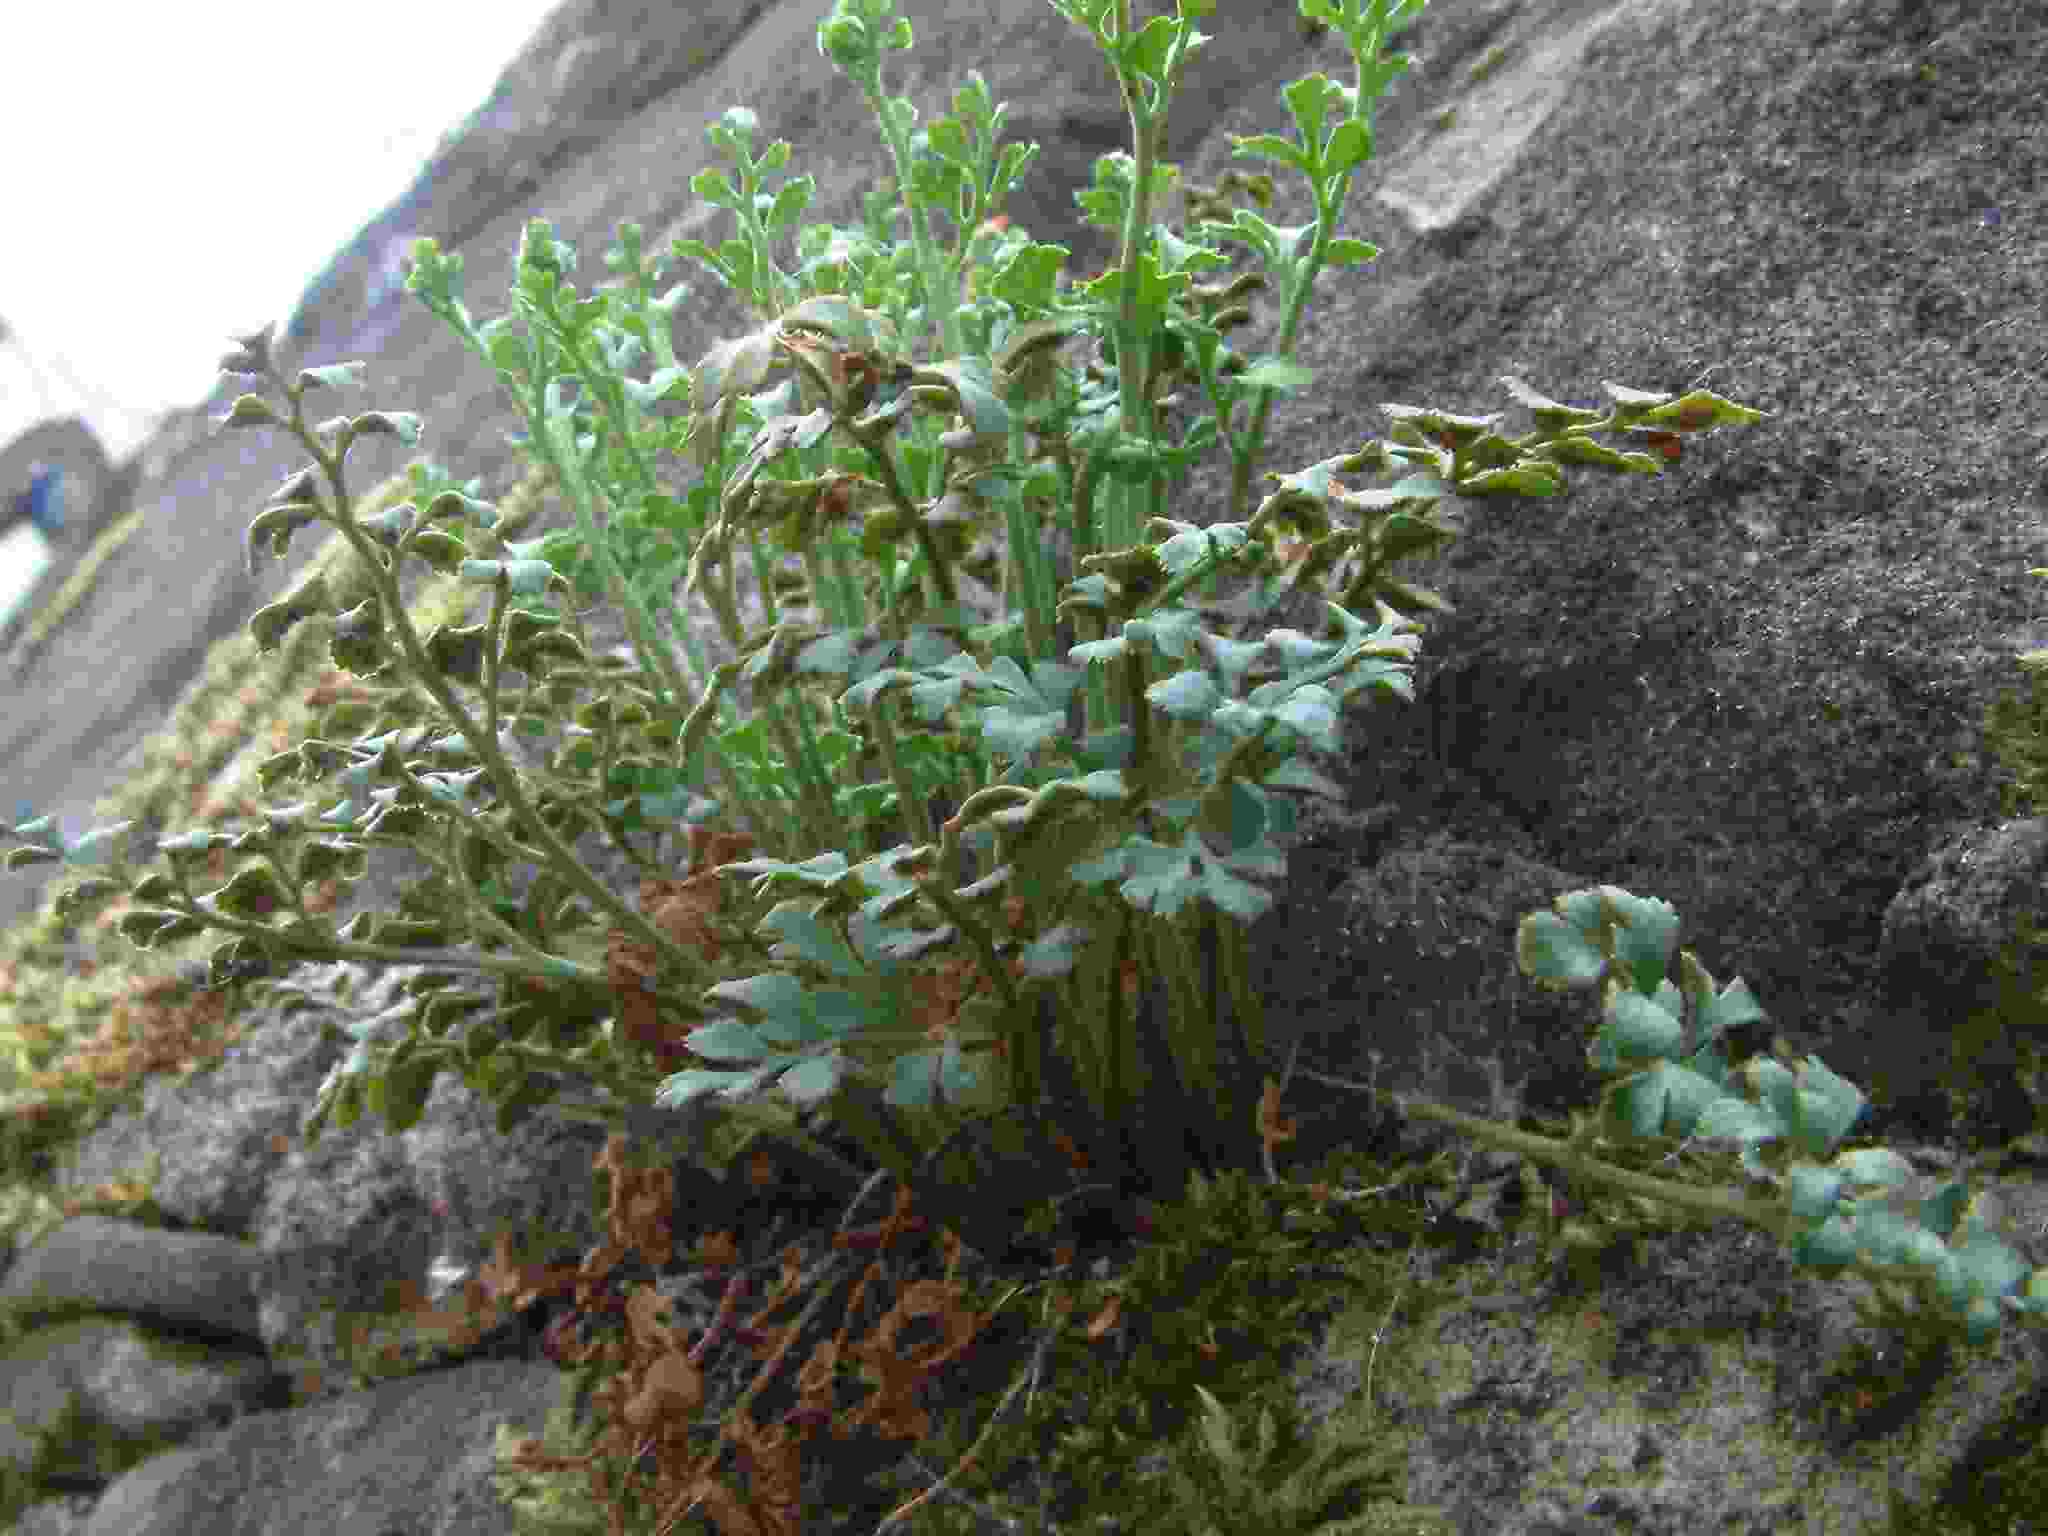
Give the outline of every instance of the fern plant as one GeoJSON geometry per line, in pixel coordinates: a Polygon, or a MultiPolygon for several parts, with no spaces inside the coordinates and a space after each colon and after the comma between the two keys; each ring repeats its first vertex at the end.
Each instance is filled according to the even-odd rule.
{"type": "Polygon", "coordinates": [[[1426,1536],[1454,1530],[1438,1506],[1414,1506],[1391,1497],[1390,1481],[1406,1462],[1390,1448],[1305,1441],[1278,1420],[1270,1404],[1261,1404],[1249,1433],[1205,1387],[1197,1386],[1203,1409],[1198,1434],[1209,1464],[1198,1472],[1188,1457],[1175,1463],[1170,1483],[1175,1509],[1163,1528],[1191,1536],[1231,1536],[1253,1530],[1288,1536],[1426,1536]],[[1371,1511],[1345,1516],[1337,1506],[1362,1503],[1369,1494],[1379,1494],[1371,1511]]]}

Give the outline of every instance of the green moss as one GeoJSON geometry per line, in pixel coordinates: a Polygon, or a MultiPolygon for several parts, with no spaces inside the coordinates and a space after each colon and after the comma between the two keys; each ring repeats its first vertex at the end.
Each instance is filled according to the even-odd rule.
{"type": "Polygon", "coordinates": [[[2014,1406],[1991,1431],[1979,1438],[1970,1455],[1951,1472],[1935,1495],[1920,1505],[1894,1500],[1887,1536],[2009,1536],[2028,1529],[2048,1504],[2048,1391],[2040,1388],[2025,1402],[2014,1406]]]}
{"type": "MultiPolygon", "coordinates": [[[[58,917],[54,899],[75,881],[59,866],[42,866],[53,873],[38,913],[0,937],[0,1109],[7,1110],[8,1132],[0,1141],[0,1179],[31,1179],[48,1169],[54,1148],[75,1139],[112,1109],[133,1102],[132,1084],[114,1088],[94,1080],[27,1088],[31,1074],[52,1074],[148,984],[175,978],[188,964],[206,959],[222,940],[208,932],[150,951],[137,950],[101,922],[58,917]],[[90,979],[76,975],[69,947],[84,938],[97,971],[90,979]]],[[[201,824],[194,800],[233,766],[237,783],[284,740],[303,740],[312,730],[316,712],[304,703],[306,692],[331,665],[326,652],[331,620],[314,617],[295,626],[279,649],[265,656],[244,628],[212,647],[200,677],[144,752],[141,772],[93,808],[95,827],[128,821],[170,833],[201,824]]],[[[414,621],[424,630],[465,619],[476,591],[451,578],[430,582],[415,606],[414,621]]],[[[422,463],[376,487],[359,505],[370,516],[418,494],[423,472],[437,485],[446,477],[422,463]]],[[[545,476],[532,475],[501,506],[507,531],[532,519],[545,488],[545,476]]],[[[359,559],[336,530],[307,569],[307,578],[357,564],[359,559]]]]}
{"type": "MultiPolygon", "coordinates": [[[[73,1387],[56,1413],[49,1414],[40,1425],[14,1424],[36,1447],[27,1466],[0,1459],[0,1529],[11,1529],[30,1506],[115,1478],[176,1447],[190,1435],[184,1428],[140,1433],[120,1430],[93,1416],[85,1393],[73,1387]]],[[[32,1310],[10,1301],[0,1305],[0,1354],[17,1363],[62,1352],[75,1340],[107,1321],[79,1303],[45,1304],[32,1310]]],[[[216,1358],[214,1352],[201,1346],[151,1337],[148,1348],[162,1359],[207,1366],[216,1358]]]]}
{"type": "Polygon", "coordinates": [[[2048,651],[2037,650],[2022,654],[2017,660],[2027,680],[2024,698],[2010,689],[2000,689],[1988,705],[1983,720],[1983,743],[1994,752],[2012,779],[2001,789],[2002,812],[2007,816],[2022,814],[2048,800],[2048,651]]]}
{"type": "MultiPolygon", "coordinates": [[[[587,1477],[566,1477],[528,1472],[510,1464],[518,1446],[530,1436],[515,1426],[501,1423],[496,1434],[493,1484],[499,1498],[513,1514],[517,1536],[603,1536],[609,1529],[609,1517],[592,1494],[587,1477]]],[[[589,1393],[599,1378],[594,1370],[566,1373],[540,1439],[550,1452],[581,1454],[591,1443],[591,1430],[588,1417],[589,1393]]]]}
{"type": "MultiPolygon", "coordinates": [[[[167,1223],[152,1194],[157,1168],[153,1164],[104,1189],[103,1198],[83,1201],[58,1193],[53,1176],[60,1153],[120,1109],[139,1104],[142,1082],[111,1083],[61,1072],[68,1057],[99,1035],[121,1005],[137,1006],[138,989],[210,954],[220,935],[203,934],[157,951],[140,951],[110,932],[90,931],[94,975],[77,975],[69,948],[80,940],[80,924],[57,916],[54,897],[73,881],[58,866],[37,913],[0,934],[0,1164],[0,1242],[15,1253],[74,1215],[90,1210],[153,1226],[167,1223]],[[51,1074],[62,1080],[25,1087],[31,1074],[51,1074]]],[[[199,678],[145,749],[141,772],[94,808],[93,826],[129,820],[177,831],[197,823],[190,802],[243,752],[246,766],[269,753],[268,732],[279,728],[302,740],[313,722],[303,695],[330,663],[325,652],[330,620],[313,618],[296,626],[276,652],[261,654],[244,628],[213,646],[199,678]]],[[[75,1402],[41,1439],[35,1467],[0,1472],[0,1529],[11,1525],[31,1503],[61,1495],[79,1466],[78,1444],[102,1444],[132,1466],[176,1444],[140,1440],[115,1447],[75,1402]]],[[[412,613],[420,632],[465,619],[476,591],[448,578],[426,585],[412,613]]],[[[89,1307],[0,1308],[0,1348],[20,1343],[29,1331],[94,1316],[89,1307]]],[[[501,500],[501,533],[513,533],[534,518],[552,482],[536,472],[501,500]]],[[[375,1351],[405,1328],[395,1314],[361,1328],[359,1379],[376,1379],[375,1351]]],[[[417,494],[411,466],[362,498],[359,512],[372,515],[417,494]]],[[[341,534],[331,531],[306,576],[358,561],[341,534]]]]}
{"type": "MultiPolygon", "coordinates": [[[[187,964],[208,957],[221,936],[209,932],[151,951],[138,950],[103,925],[57,915],[54,899],[75,881],[68,869],[40,866],[52,874],[37,912],[0,934],[0,1225],[18,1241],[30,1239],[64,1217],[52,1177],[60,1153],[118,1110],[138,1104],[144,1080],[115,1081],[67,1069],[87,1044],[105,1041],[119,1010],[128,1009],[131,1033],[170,1004],[142,1002],[145,987],[174,980],[187,964]],[[82,944],[95,970],[79,975],[73,948],[82,944]]],[[[214,644],[199,677],[143,752],[141,771],[94,807],[93,826],[131,821],[172,833],[198,824],[192,801],[241,754],[244,771],[272,750],[272,731],[303,740],[314,722],[304,694],[331,665],[325,652],[331,621],[316,617],[294,627],[278,650],[262,655],[245,628],[214,644]]],[[[457,581],[430,581],[415,606],[414,621],[424,630],[465,619],[476,593],[457,581]]],[[[513,531],[533,519],[549,486],[547,476],[535,473],[501,501],[504,531],[513,531]]],[[[362,514],[375,514],[419,493],[418,472],[440,473],[421,462],[378,486],[359,503],[362,514]]],[[[358,559],[336,530],[307,569],[308,576],[358,559]]],[[[151,1219],[146,1197],[139,1203],[101,1202],[132,1220],[151,1219]]]]}
{"type": "MultiPolygon", "coordinates": [[[[1255,1529],[1281,1536],[1444,1531],[1438,1512],[1401,1501],[1406,1444],[1393,1427],[1352,1421],[1311,1434],[1300,1420],[1293,1372],[1320,1327],[1354,1308],[1395,1327],[1415,1327],[1452,1298],[1416,1278],[1411,1262],[1416,1243],[1436,1239],[1394,1187],[1450,1182],[1445,1164],[1389,1170],[1347,1149],[1272,1186],[1238,1173],[1191,1181],[1185,1201],[1152,1210],[1153,1232],[1121,1269],[1059,1286],[992,1284],[962,1300],[983,1319],[981,1340],[1001,1382],[963,1398],[940,1378],[932,1390],[933,1432],[916,1447],[922,1464],[940,1476],[973,1459],[948,1485],[955,1497],[932,1498],[898,1528],[916,1536],[971,1536],[987,1528],[976,1504],[1035,1526],[1041,1512],[1057,1529],[1092,1532],[1115,1520],[1124,1532],[1187,1536],[1255,1529]],[[1058,1304],[1068,1319],[1040,1356],[1033,1349],[1058,1304]],[[1317,1190],[1372,1190],[1371,1198],[1319,1199],[1317,1190]]],[[[524,1433],[509,1427],[500,1434],[501,1489],[520,1515],[522,1536],[565,1536],[604,1528],[580,1478],[533,1475],[503,1465],[524,1433]]],[[[569,1377],[543,1442],[551,1454],[586,1452],[595,1429],[582,1414],[589,1383],[569,1377]]],[[[899,1503],[925,1491],[922,1482],[885,1489],[899,1503]]]]}
{"type": "MultiPolygon", "coordinates": [[[[2040,925],[2036,910],[2021,910],[2013,933],[1997,957],[1992,995],[1951,1033],[1951,1065],[1944,1077],[1954,1113],[1972,1140],[2003,1144],[2045,1129],[2041,1106],[2048,1101],[2048,1074],[2043,1071],[2041,1053],[2048,1045],[2048,934],[2040,925]]],[[[1983,748],[1996,756],[2009,778],[2001,788],[2001,813],[2008,818],[2037,814],[2048,801],[2048,651],[2036,650],[2016,659],[2026,679],[2025,696],[2002,688],[1988,705],[1983,720],[1983,748]]],[[[2048,575],[2046,568],[2028,574],[2048,575]]]]}
{"type": "Polygon", "coordinates": [[[1468,69],[1468,79],[1475,84],[1482,82],[1495,72],[1510,57],[1511,49],[1505,45],[1494,45],[1477,61],[1468,69]]]}
{"type": "Polygon", "coordinates": [[[99,535],[70,575],[28,624],[20,644],[23,651],[32,651],[48,637],[92,590],[103,566],[141,526],[142,513],[133,512],[117,521],[99,535]]]}

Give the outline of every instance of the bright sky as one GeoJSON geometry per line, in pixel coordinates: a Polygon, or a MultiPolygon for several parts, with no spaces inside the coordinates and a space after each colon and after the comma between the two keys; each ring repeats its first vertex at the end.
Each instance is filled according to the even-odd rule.
{"type": "Polygon", "coordinates": [[[0,240],[0,319],[44,371],[0,370],[0,444],[45,415],[82,410],[117,458],[144,436],[152,413],[205,398],[233,334],[284,321],[308,282],[371,216],[403,192],[442,134],[470,115],[558,0],[357,0],[337,9],[231,0],[177,6],[137,0],[67,0],[12,8],[0,112],[6,238],[0,240]]]}

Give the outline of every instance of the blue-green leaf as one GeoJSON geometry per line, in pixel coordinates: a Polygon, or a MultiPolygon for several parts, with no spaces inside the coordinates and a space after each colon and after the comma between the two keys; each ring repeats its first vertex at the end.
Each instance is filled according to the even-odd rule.
{"type": "Polygon", "coordinates": [[[885,1101],[893,1106],[904,1107],[929,1105],[940,1095],[955,1103],[976,1085],[976,1076],[965,1064],[957,1044],[950,1042],[941,1049],[908,1053],[896,1061],[885,1101]]]}
{"type": "MultiPolygon", "coordinates": [[[[1888,1148],[1866,1148],[1846,1151],[1836,1156],[1831,1163],[1852,1183],[1867,1187],[1873,1186],[1904,1187],[1915,1177],[1912,1165],[1900,1154],[1888,1148]]],[[[1952,1222],[1938,1226],[1932,1221],[1927,1222],[1932,1229],[1944,1232],[1951,1230],[1952,1222]]]]}
{"type": "Polygon", "coordinates": [[[844,853],[834,850],[795,864],[773,859],[759,859],[736,863],[720,867],[757,877],[754,888],[756,896],[764,894],[779,879],[792,879],[811,886],[830,887],[839,883],[848,873],[848,863],[844,853]]]}
{"type": "Polygon", "coordinates": [[[844,1039],[868,1027],[888,1023],[886,1015],[866,998],[847,990],[829,988],[813,993],[810,999],[811,1010],[806,1021],[810,1028],[809,1039],[844,1039]]]}
{"type": "Polygon", "coordinates": [[[1616,1115],[1638,1137],[1661,1135],[1684,1137],[1693,1134],[1706,1109],[1723,1096],[1717,1084],[1690,1069],[1662,1061],[1625,1080],[1615,1091],[1616,1115]]]}
{"type": "Polygon", "coordinates": [[[791,1069],[779,1079],[778,1086],[793,1100],[800,1104],[811,1104],[831,1094],[837,1086],[845,1068],[845,1059],[836,1052],[827,1056],[814,1056],[791,1069]]]}
{"type": "Polygon", "coordinates": [[[1189,668],[1148,687],[1145,696],[1154,707],[1178,720],[1207,720],[1223,696],[1214,681],[1202,670],[1189,668]]]}
{"type": "Polygon", "coordinates": [[[1831,1273],[1847,1268],[1856,1261],[1856,1243],[1849,1220],[1838,1213],[1819,1228],[1801,1235],[1789,1245],[1795,1262],[1831,1273]]]}
{"type": "Polygon", "coordinates": [[[1693,1131],[1694,1136],[1704,1140],[1731,1140],[1739,1143],[1743,1149],[1745,1165],[1755,1171],[1758,1166],[1753,1160],[1753,1149],[1759,1143],[1780,1138],[1784,1133],[1784,1125],[1770,1109],[1735,1097],[1724,1097],[1713,1102],[1700,1117],[1693,1131]]]}
{"type": "Polygon", "coordinates": [[[980,721],[982,740],[993,751],[1013,760],[1026,759],[1062,735],[1066,728],[1066,713],[1064,707],[1057,710],[1034,710],[1004,706],[992,706],[982,711],[980,721]]]}
{"type": "MultiPolygon", "coordinates": [[[[1130,838],[1116,851],[1124,856],[1124,867],[1133,872],[1118,889],[1127,902],[1140,910],[1173,916],[1190,901],[1205,897],[1220,909],[1248,922],[1262,914],[1274,900],[1265,890],[1239,879],[1209,853],[1191,826],[1178,848],[1170,848],[1143,838],[1130,838]]],[[[1079,883],[1090,879],[1082,865],[1074,867],[1073,876],[1079,883]]],[[[1094,867],[1104,867],[1107,861],[1094,861],[1094,867]]]]}
{"type": "MultiPolygon", "coordinates": [[[[784,943],[801,958],[834,976],[848,977],[863,973],[862,969],[837,931],[811,914],[796,902],[783,902],[765,915],[758,925],[760,929],[780,935],[784,943]]],[[[787,964],[787,957],[778,954],[775,958],[787,964]]]]}
{"type": "Polygon", "coordinates": [[[1792,1133],[1796,1145],[1810,1157],[1823,1157],[1851,1130],[1863,1113],[1868,1100],[1856,1086],[1830,1070],[1816,1058],[1809,1056],[1801,1066],[1797,1116],[1792,1133]]]}
{"type": "Polygon", "coordinates": [[[676,1108],[713,1092],[722,1098],[736,1100],[745,1098],[757,1090],[786,1065],[786,1061],[778,1061],[770,1066],[744,1073],[691,1069],[672,1075],[664,1080],[656,1092],[655,1103],[661,1107],[676,1108]]]}
{"type": "Polygon", "coordinates": [[[1129,642],[1123,635],[1096,641],[1081,642],[1070,648],[1068,655],[1086,664],[1100,661],[1105,662],[1118,659],[1125,655],[1129,647],[1129,642]]]}
{"type": "Polygon", "coordinates": [[[721,983],[706,989],[706,997],[730,1000],[765,1014],[785,1012],[795,1007],[804,992],[799,978],[787,973],[773,972],[721,983]]]}
{"type": "MultiPolygon", "coordinates": [[[[1155,521],[1175,531],[1155,548],[1162,565],[1170,575],[1178,576],[1202,561],[1225,559],[1239,551],[1249,540],[1248,525],[1240,523],[1219,524],[1201,527],[1161,518],[1155,521]]],[[[1252,641],[1251,647],[1256,650],[1261,643],[1252,641]]]]}
{"type": "Polygon", "coordinates": [[[690,1032],[683,1043],[694,1053],[715,1060],[758,1060],[769,1051],[768,1042],[745,1022],[735,1019],[721,1019],[690,1032]]]}
{"type": "Polygon", "coordinates": [[[1836,1171],[1810,1164],[1797,1164],[1788,1171],[1785,1189],[1787,1209],[1801,1221],[1822,1222],[1834,1210],[1846,1184],[1844,1177],[1836,1171]]]}
{"type": "Polygon", "coordinates": [[[1290,758],[1264,775],[1260,783],[1268,789],[1296,789],[1315,793],[1327,799],[1340,802],[1345,799],[1347,791],[1342,786],[1298,758],[1290,758]]]}
{"type": "Polygon", "coordinates": [[[1539,982],[1558,986],[1581,987],[1593,984],[1605,973],[1606,955],[1589,940],[1586,932],[1567,918],[1552,913],[1538,912],[1524,916],[1517,928],[1517,958],[1521,970],[1539,982]]]}
{"type": "Polygon", "coordinates": [[[1335,701],[1328,689],[1311,682],[1296,688],[1271,712],[1275,718],[1294,729],[1327,752],[1336,753],[1341,745],[1336,734],[1338,716],[1335,701]]]}
{"type": "MultiPolygon", "coordinates": [[[[1967,1186],[1960,1180],[1952,1182],[1922,1203],[1916,1215],[1919,1222],[1930,1230],[1945,1237],[1956,1230],[1971,1202],[1967,1186]]],[[[1904,1187],[1904,1179],[1888,1180],[1896,1189],[1904,1187]]]]}
{"type": "Polygon", "coordinates": [[[1614,996],[1589,1058],[1598,1069],[1612,1072],[1625,1063],[1670,1058],[1681,1044],[1682,1020],[1655,1001],[1633,992],[1619,989],[1614,996]]]}
{"type": "Polygon", "coordinates": [[[1064,925],[1042,935],[1023,950],[1018,958],[1026,975],[1039,978],[1063,976],[1070,974],[1091,938],[1087,930],[1070,925],[1064,925]]]}
{"type": "Polygon", "coordinates": [[[1222,673],[1225,688],[1234,692],[1241,686],[1245,673],[1263,658],[1267,650],[1266,641],[1238,642],[1205,631],[1200,637],[1201,647],[1222,673]]]}

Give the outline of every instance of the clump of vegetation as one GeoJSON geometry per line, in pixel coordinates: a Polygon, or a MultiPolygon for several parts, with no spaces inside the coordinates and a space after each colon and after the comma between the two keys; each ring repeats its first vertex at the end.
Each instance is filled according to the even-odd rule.
{"type": "MultiPolygon", "coordinates": [[[[2038,905],[2018,912],[2014,930],[1996,957],[1990,997],[1955,1024],[1950,1040],[1949,1094],[1962,1124],[1973,1139],[1988,1143],[2037,1142],[2048,1125],[2048,989],[2048,929],[2043,929],[2038,905]]],[[[2002,688],[1987,705],[1983,726],[1984,745],[1998,758],[2010,779],[2001,787],[2001,809],[2006,818],[2036,814],[2048,800],[2048,650],[2031,650],[2016,658],[2024,678],[2024,693],[2002,688]]],[[[2028,575],[2048,578],[2048,568],[2032,568],[2028,575]]]]}
{"type": "MultiPolygon", "coordinates": [[[[353,1048],[319,1092],[307,1134],[376,1114],[395,1132],[416,1124],[439,1073],[455,1073],[513,1127],[575,1077],[601,1086],[620,1117],[708,1105],[710,1172],[743,1175],[785,1158],[845,1207],[814,1264],[700,1235],[701,1264],[731,1274],[717,1320],[691,1338],[643,1273],[675,1253],[673,1169],[634,1166],[619,1135],[607,1147],[609,1242],[571,1269],[504,1251],[442,1317],[456,1337],[545,1297],[590,1327],[551,1346],[585,1377],[594,1434],[578,1452],[519,1444],[520,1469],[578,1477],[617,1531],[708,1515],[724,1536],[796,1529],[839,1442],[938,1441],[950,1462],[917,1500],[999,1464],[926,1402],[987,1349],[1002,1369],[1031,1341],[1003,1408],[1052,1360],[1081,1383],[1105,1341],[1166,1388],[1136,1399],[1102,1375],[1088,1409],[1021,1423],[1086,1463],[1186,1441],[1180,1481],[1313,1525],[1392,1468],[1369,1446],[1293,1463],[1283,1401],[1224,1388],[1263,1354],[1265,1314],[1308,1303],[1274,1275],[1340,1232],[1374,1298],[1397,1294],[1363,1237],[1400,1207],[1329,1211],[1276,1192],[1275,1148],[1293,1137],[1246,950],[1303,793],[1342,798],[1303,750],[1339,751],[1346,704],[1412,692],[1415,610],[1448,606],[1392,570],[1455,539],[1445,498],[1561,494],[1569,467],[1657,475],[1697,436],[1762,414],[1700,389],[1676,397],[1608,384],[1604,411],[1506,383],[1535,426],[1390,403],[1391,436],[1253,485],[1273,398],[1314,383],[1293,349],[1318,273],[1378,254],[1334,232],[1353,171],[1374,153],[1370,108],[1408,61],[1383,52],[1422,0],[1300,0],[1354,55],[1352,84],[1309,74],[1283,91],[1298,133],[1239,142],[1310,183],[1315,223],[1282,229],[1216,190],[1186,240],[1153,220],[1176,179],[1159,142],[1206,0],[1135,27],[1126,0],[1054,0],[1104,51],[1132,113],[1136,155],[1105,156],[1081,207],[1122,242],[1112,270],[1062,287],[1062,251],[1009,228],[999,206],[1034,151],[996,145],[1003,115],[977,74],[931,126],[881,88],[882,57],[913,42],[890,0],[839,0],[816,41],[871,101],[898,178],[871,197],[863,229],[805,228],[794,274],[772,257],[813,191],[737,107],[709,135],[733,168],[700,171],[691,186],[738,221],[735,240],[673,246],[747,299],[759,323],[684,367],[666,324],[680,296],[629,223],[605,257],[618,283],[579,297],[576,250],[538,218],[523,231],[510,312],[478,325],[461,299],[462,259],[420,240],[407,284],[508,387],[575,517],[575,529],[515,543],[504,511],[449,483],[369,513],[348,498],[342,465],[359,440],[418,441],[419,417],[381,409],[309,423],[307,401],[358,382],[360,362],[285,373],[264,331],[240,339],[222,367],[257,380],[223,425],[288,431],[314,456],[250,523],[251,550],[328,520],[358,557],[347,582],[312,579],[250,622],[266,653],[323,618],[328,655],[358,686],[256,768],[262,792],[294,783],[305,798],[162,839],[160,869],[103,864],[57,897],[63,916],[126,902],[113,927],[146,951],[221,932],[202,982],[237,998],[308,959],[419,964],[408,1036],[353,1048]],[[971,1269],[1086,1195],[1166,1229],[1109,1291],[1068,1288],[1060,1229],[1039,1319],[997,1348],[1021,1292],[971,1269]],[[372,843],[413,846],[436,869],[389,911],[333,922],[323,891],[360,878],[372,843]],[[406,558],[489,593],[488,617],[418,631],[398,598],[406,558]],[[1174,481],[1218,441],[1234,458],[1226,519],[1200,527],[1168,515],[1174,481]],[[653,613],[679,581],[716,616],[729,658],[664,644],[653,613]],[[1224,344],[1269,285],[1284,310],[1274,351],[1246,360],[1224,344]],[[581,606],[604,597],[624,614],[636,659],[593,658],[581,606]],[[576,859],[577,834],[600,831],[644,876],[622,892],[576,859]],[[1242,1464],[1197,1386],[1277,1456],[1275,1478],[1242,1464]],[[1161,438],[1177,385],[1213,406],[1177,444],[1161,438]],[[741,624],[732,566],[750,557],[767,622],[741,624]],[[1320,599],[1318,633],[1270,625],[1282,599],[1320,599]],[[514,765],[508,741],[564,734],[542,766],[514,765]],[[994,1206],[995,1165],[1026,1177],[1025,1209],[994,1206]],[[702,473],[680,496],[653,475],[662,454],[702,473]],[[1136,1207],[1190,1193],[1190,1225],[1136,1207]],[[1260,258],[1267,273],[1225,274],[1227,242],[1260,258]],[[499,877],[525,863],[542,873],[518,901],[499,877]]],[[[1591,1059],[1613,1082],[1564,1137],[1543,1136],[1400,1093],[1375,1101],[1568,1175],[1581,1202],[1551,1236],[1567,1252],[1707,1218],[1759,1225],[1809,1268],[1870,1282],[1873,1314],[1980,1343],[2009,1318],[2048,1309],[2048,1283],[1982,1227],[1960,1183],[1913,1203],[1895,1153],[1843,1146],[1864,1098],[1817,1061],[1728,1060],[1724,1036],[1762,1016],[1740,980],[1721,987],[1677,941],[1670,905],[1600,885],[1522,919],[1516,959],[1541,985],[1591,990],[1602,1007],[1591,1059]]],[[[46,819],[21,826],[7,864],[89,863],[127,827],[54,837],[46,819]]]]}
{"type": "MultiPolygon", "coordinates": [[[[150,1075],[179,1075],[214,1062],[237,1036],[227,998],[201,988],[208,949],[200,937],[140,951],[113,932],[132,904],[117,900],[89,918],[62,911],[53,891],[36,915],[0,936],[0,1179],[28,1188],[51,1172],[54,1150],[86,1133],[117,1108],[134,1105],[150,1075]]],[[[201,675],[145,750],[138,772],[95,808],[95,820],[126,823],[149,836],[180,834],[260,812],[250,792],[256,760],[292,745],[332,704],[353,694],[353,681],[326,656],[330,625],[323,621],[306,624],[285,647],[266,656],[247,632],[225,637],[212,648],[201,675]]],[[[440,467],[422,459],[365,496],[368,514],[452,484],[440,467]]],[[[342,590],[363,580],[346,538],[336,532],[309,565],[299,590],[321,579],[342,590]]],[[[424,591],[414,619],[431,627],[465,615],[474,596],[452,580],[424,591]]],[[[507,498],[507,518],[516,527],[534,516],[551,477],[542,468],[507,498]]],[[[93,868],[115,856],[113,840],[87,840],[73,847],[74,862],[93,868]]],[[[248,861],[222,847],[208,861],[208,874],[224,880],[248,861]]],[[[331,884],[312,899],[331,902],[340,892],[331,884]]]]}

